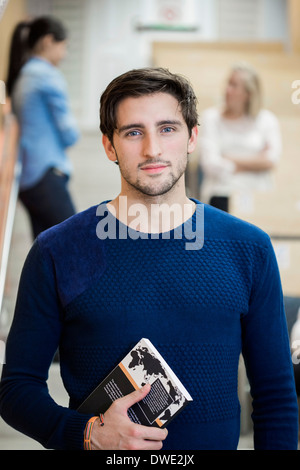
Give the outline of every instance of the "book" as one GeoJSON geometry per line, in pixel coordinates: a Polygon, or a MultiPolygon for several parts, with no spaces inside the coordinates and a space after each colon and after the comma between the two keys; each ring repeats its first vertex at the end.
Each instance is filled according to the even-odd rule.
{"type": "Polygon", "coordinates": [[[187,404],[192,401],[192,398],[186,389],[172,370],[148,338],[142,338],[124,358],[81,404],[78,409],[79,413],[93,414],[97,415],[106,411],[115,400],[124,396],[140,388],[147,383],[150,383],[151,387],[150,391],[145,398],[128,409],[128,415],[132,422],[149,426],[164,427],[180,412],[184,409],[187,404]]]}

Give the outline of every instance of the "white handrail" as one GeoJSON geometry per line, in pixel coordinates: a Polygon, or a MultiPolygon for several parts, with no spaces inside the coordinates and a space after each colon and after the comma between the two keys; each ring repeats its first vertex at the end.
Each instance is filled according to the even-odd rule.
{"type": "Polygon", "coordinates": [[[4,125],[4,140],[2,162],[4,166],[9,158],[15,158],[13,177],[11,184],[8,201],[5,220],[0,221],[1,224],[4,224],[4,229],[3,242],[0,248],[0,315],[1,313],[4,293],[7,270],[12,234],[15,214],[19,188],[19,183],[21,171],[21,165],[16,155],[9,155],[11,149],[9,144],[10,134],[12,127],[15,123],[15,117],[10,114],[5,116],[4,125]]]}

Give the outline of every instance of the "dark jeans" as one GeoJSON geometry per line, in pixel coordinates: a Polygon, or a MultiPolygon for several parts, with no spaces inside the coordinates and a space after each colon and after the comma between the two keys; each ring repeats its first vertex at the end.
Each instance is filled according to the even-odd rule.
{"type": "Polygon", "coordinates": [[[230,211],[229,210],[229,199],[228,197],[218,196],[214,196],[210,199],[209,204],[214,207],[222,210],[226,212],[230,211]]]}
{"type": "Polygon", "coordinates": [[[40,182],[33,187],[27,190],[20,191],[19,198],[28,212],[30,217],[33,238],[36,238],[39,233],[61,222],[75,214],[75,208],[67,187],[69,178],[53,168],[48,170],[40,182]]]}

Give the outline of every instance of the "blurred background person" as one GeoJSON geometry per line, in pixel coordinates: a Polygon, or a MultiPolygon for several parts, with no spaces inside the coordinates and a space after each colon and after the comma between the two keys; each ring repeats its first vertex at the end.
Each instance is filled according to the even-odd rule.
{"type": "Polygon", "coordinates": [[[226,211],[230,211],[230,198],[234,191],[247,191],[268,190],[271,186],[271,171],[279,161],[282,146],[280,129],[278,120],[272,112],[261,107],[261,87],[259,78],[255,70],[249,65],[245,63],[238,63],[233,66],[230,72],[225,91],[224,103],[221,109],[215,108],[210,108],[204,111],[200,122],[202,129],[200,144],[200,165],[203,172],[203,179],[200,192],[202,201],[226,211]]]}
{"type": "Polygon", "coordinates": [[[66,154],[66,148],[74,144],[78,140],[79,134],[75,121],[70,110],[66,84],[65,80],[57,66],[65,56],[67,44],[67,33],[63,24],[58,20],[50,16],[45,16],[26,22],[22,22],[17,25],[12,36],[7,84],[7,90],[12,102],[12,110],[16,115],[20,129],[19,154],[22,168],[19,197],[29,214],[34,238],[42,231],[61,222],[75,213],[75,208],[68,187],[72,166],[66,154]]]}

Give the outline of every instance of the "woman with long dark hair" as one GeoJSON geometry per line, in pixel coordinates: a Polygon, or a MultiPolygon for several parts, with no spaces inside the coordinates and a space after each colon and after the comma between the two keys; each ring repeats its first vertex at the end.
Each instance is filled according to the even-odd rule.
{"type": "Polygon", "coordinates": [[[13,112],[16,114],[20,129],[19,154],[22,168],[19,197],[29,214],[34,238],[42,231],[61,222],[75,213],[74,205],[68,190],[68,183],[71,172],[71,165],[66,153],[66,148],[74,144],[80,136],[69,106],[66,83],[57,66],[64,57],[66,52],[67,33],[65,27],[59,20],[49,16],[37,18],[29,22],[22,22],[17,25],[12,37],[7,85],[7,92],[11,98],[13,112]]]}

